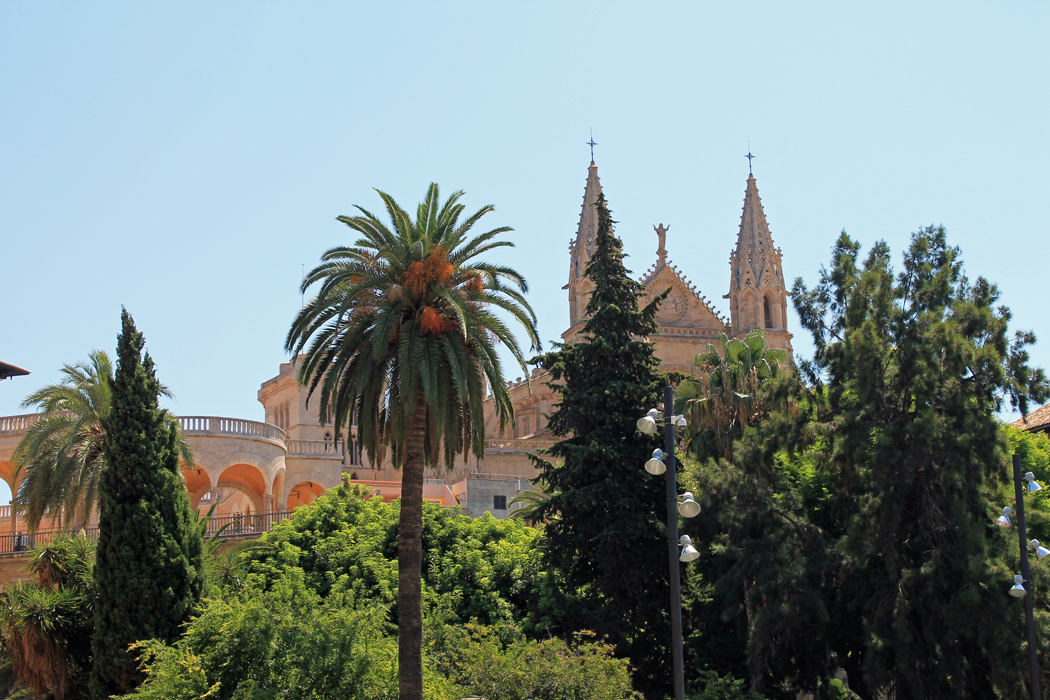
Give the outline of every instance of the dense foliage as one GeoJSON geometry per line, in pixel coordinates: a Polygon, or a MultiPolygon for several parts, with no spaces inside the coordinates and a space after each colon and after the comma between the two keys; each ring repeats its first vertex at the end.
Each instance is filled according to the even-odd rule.
{"type": "Polygon", "coordinates": [[[664,480],[652,477],[641,468],[661,439],[637,432],[636,421],[659,402],[658,360],[647,337],[659,331],[654,315],[666,292],[639,310],[642,286],[629,277],[603,194],[596,203],[598,214],[596,246],[584,274],[593,283],[580,342],[559,345],[556,350],[533,360],[551,374],[550,388],[558,395],[558,410],[550,417],[548,429],[561,440],[534,461],[551,497],[534,509],[535,517],[549,519],[544,531],[543,558],[564,585],[564,595],[574,602],[557,606],[565,617],[550,619],[561,633],[589,629],[605,637],[635,666],[635,686],[647,693],[666,693],[670,687],[669,575],[663,521],[665,515],[664,480]]]}
{"type": "MultiPolygon", "coordinates": [[[[390,609],[389,622],[397,624],[397,554],[400,500],[388,504],[377,498],[367,498],[367,488],[343,484],[264,535],[262,546],[247,552],[249,578],[265,589],[281,579],[288,570],[301,571],[305,586],[322,597],[339,595],[354,605],[390,609]]],[[[448,623],[461,624],[474,620],[484,625],[516,625],[524,622],[541,573],[538,553],[532,545],[537,532],[514,521],[496,519],[489,515],[476,519],[425,501],[423,509],[423,599],[425,610],[444,609],[448,623]]]]}
{"type": "Polygon", "coordinates": [[[100,476],[99,538],[94,575],[96,588],[95,624],[92,642],[93,664],[91,679],[92,696],[98,700],[133,689],[142,679],[135,655],[128,651],[129,644],[141,639],[175,640],[199,599],[203,588],[201,537],[179,466],[178,435],[157,404],[161,388],[156,378],[152,358],[142,354],[144,341],[126,310],[122,314],[122,331],[118,339],[118,363],[112,387],[111,408],[103,423],[106,431],[105,458],[107,467],[100,476]]]}
{"type": "Polygon", "coordinates": [[[523,325],[534,349],[539,347],[535,316],[525,299],[526,281],[514,269],[477,260],[478,255],[513,243],[497,240],[507,226],[474,235],[470,229],[494,207],[486,206],[462,221],[461,191],[440,202],[438,186],[432,183],[414,218],[385,193],[381,192],[390,225],[358,206],[362,215],[338,219],[363,237],[351,245],[326,250],[319,265],[303,280],[302,291],[319,284],[318,294],[305,305],[290,327],[285,349],[301,356],[297,379],[313,393],[319,388],[321,421],[330,410],[339,429],[354,424],[371,461],[379,463],[387,449],[395,467],[401,468],[401,512],[398,574],[401,698],[422,700],[422,620],[420,604],[422,493],[425,468],[452,464],[457,456],[469,452],[480,458],[484,455],[486,385],[490,388],[498,427],[506,426],[514,415],[495,344],[502,343],[524,369],[524,358],[514,335],[494,310],[499,309],[523,325]]]}
{"type": "Polygon", "coordinates": [[[94,593],[92,575],[96,542],[82,535],[72,537],[61,536],[31,550],[28,568],[35,580],[10,584],[0,596],[0,627],[7,656],[10,660],[14,677],[38,697],[50,695],[56,700],[74,700],[88,697],[88,681],[91,669],[91,636],[94,624],[93,613],[94,593]]]}
{"type": "Polygon", "coordinates": [[[793,291],[801,321],[817,345],[812,377],[821,379],[814,427],[828,438],[819,465],[834,481],[843,530],[836,543],[847,556],[837,586],[843,601],[835,617],[861,622],[831,642],[840,658],[852,660],[852,676],[872,693],[891,688],[898,698],[987,697],[1010,682],[1017,643],[1006,633],[1015,617],[1002,585],[1009,580],[987,562],[998,551],[998,534],[989,524],[986,486],[1002,478],[1006,455],[996,412],[1005,398],[1021,409],[1048,396],[1043,370],[1029,370],[1025,346],[1035,339],[1029,334],[1008,335],[1009,312],[998,304],[998,288],[980,277],[972,285],[964,278],[959,250],[948,245],[944,229],[931,227],[914,234],[900,273],[894,276],[888,246],[877,242],[861,265],[858,245],[843,233],[834,249],[832,265],[812,292],[798,281],[793,291]]]}
{"type": "MultiPolygon", "coordinates": [[[[878,242],[861,262],[858,244],[843,234],[834,248],[832,263],[812,291],[798,280],[792,293],[803,325],[813,335],[817,356],[801,366],[806,385],[793,376],[765,382],[760,396],[775,409],[742,433],[731,454],[693,464],[685,477],[703,496],[704,513],[686,526],[693,537],[709,544],[689,583],[690,653],[697,666],[744,675],[768,697],[793,697],[799,689],[832,695],[835,669],[846,669],[850,689],[866,699],[888,693],[899,699],[1013,696],[1024,688],[1022,613],[1015,599],[1005,595],[1017,566],[1017,536],[991,524],[1001,507],[1012,502],[1006,435],[1034,471],[1046,472],[1040,438],[1005,431],[995,416],[1005,400],[1022,409],[1048,397],[1043,371],[1028,367],[1026,346],[1035,339],[1029,334],[1008,335],[1009,311],[998,305],[998,290],[982,278],[971,284],[963,275],[959,250],[948,246],[943,228],[928,228],[914,234],[900,273],[893,271],[887,246],[878,242]]],[[[1044,496],[1029,496],[1033,534],[1046,532],[1044,496]]],[[[1041,591],[1048,577],[1036,566],[1034,588],[1041,591]]],[[[1047,630],[1046,611],[1039,615],[1040,629],[1047,630]]]]}
{"type": "MultiPolygon", "coordinates": [[[[176,645],[142,642],[147,680],[130,698],[189,700],[204,697],[220,700],[397,698],[398,694],[396,627],[396,568],[398,503],[389,503],[345,482],[273,529],[258,547],[244,553],[247,577],[226,587],[223,595],[210,598],[176,645]]],[[[523,633],[528,601],[535,595],[540,569],[534,530],[515,521],[468,517],[428,502],[423,511],[425,633],[423,687],[428,700],[454,700],[473,693],[495,700],[541,699],[624,700],[633,697],[627,663],[614,658],[607,646],[590,640],[530,639],[523,633]]]]}

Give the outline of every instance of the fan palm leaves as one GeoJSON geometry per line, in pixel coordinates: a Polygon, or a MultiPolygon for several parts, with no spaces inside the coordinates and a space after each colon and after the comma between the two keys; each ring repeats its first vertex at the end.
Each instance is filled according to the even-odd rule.
{"type": "MultiPolygon", "coordinates": [[[[27,431],[14,452],[15,478],[23,477],[14,503],[24,514],[29,528],[36,529],[45,517],[54,518],[65,512],[67,518],[80,509],[79,527],[83,527],[98,499],[99,477],[105,467],[106,434],[103,425],[111,406],[111,390],[114,368],[107,352],[96,350],[90,353],[87,361],[63,366],[61,382],[41,388],[26,398],[22,407],[42,409],[43,415],[27,431]]],[[[174,416],[166,413],[166,420],[177,429],[177,446],[184,463],[193,464],[193,454],[174,416]]],[[[162,386],[162,394],[171,398],[171,392],[162,386]]]]}
{"type": "Polygon", "coordinates": [[[501,428],[511,422],[514,410],[504,380],[496,344],[502,344],[527,375],[525,357],[505,318],[522,324],[534,350],[539,348],[535,315],[525,299],[526,280],[512,268],[478,260],[478,256],[514,244],[497,238],[512,229],[501,226],[476,235],[470,230],[494,207],[486,206],[463,219],[462,191],[441,202],[437,184],[431,184],[414,217],[385,192],[380,192],[388,222],[358,206],[359,215],[337,218],[361,236],[353,245],[331,248],[302,282],[303,292],[317,285],[317,291],[293,321],[286,340],[286,350],[299,355],[298,378],[312,396],[319,394],[318,409],[322,417],[330,410],[339,429],[356,422],[363,446],[372,463],[381,463],[388,452],[392,463],[403,470],[399,539],[399,683],[402,700],[422,698],[420,579],[421,569],[422,488],[425,469],[443,463],[451,467],[456,456],[469,452],[480,458],[484,453],[484,406],[487,385],[491,390],[495,417],[501,428]]]}
{"type": "Polygon", "coordinates": [[[692,377],[675,392],[684,407],[688,422],[685,437],[689,451],[701,458],[716,456],[731,460],[734,441],[739,438],[745,428],[760,419],[769,409],[759,391],[761,384],[768,379],[779,377],[789,357],[785,351],[769,347],[761,330],[755,328],[744,340],[730,339],[723,333],[720,340],[721,351],[713,344],[708,344],[708,350],[694,357],[692,377]]]}

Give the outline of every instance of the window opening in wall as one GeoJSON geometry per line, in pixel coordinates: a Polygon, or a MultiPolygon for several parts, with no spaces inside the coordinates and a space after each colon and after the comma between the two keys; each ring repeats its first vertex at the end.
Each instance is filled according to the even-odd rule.
{"type": "Polygon", "coordinates": [[[771,329],[773,328],[773,326],[770,308],[769,298],[765,296],[764,301],[764,309],[765,327],[771,329]]]}
{"type": "Polygon", "coordinates": [[[507,510],[507,497],[504,495],[493,495],[493,510],[507,510]]]}

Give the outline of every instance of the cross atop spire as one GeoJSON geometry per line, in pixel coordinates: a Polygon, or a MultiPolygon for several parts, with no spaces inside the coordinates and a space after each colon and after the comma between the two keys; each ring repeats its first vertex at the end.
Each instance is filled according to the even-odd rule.
{"type": "Polygon", "coordinates": [[[749,143],[748,144],[748,149],[749,149],[748,153],[745,157],[749,160],[749,175],[753,175],[752,168],[752,160],[755,156],[750,152],[749,143]]]}
{"type": "Polygon", "coordinates": [[[591,162],[594,163],[594,158],[593,149],[595,145],[599,145],[593,141],[593,130],[591,132],[590,140],[585,144],[590,146],[591,158],[591,162]]]}

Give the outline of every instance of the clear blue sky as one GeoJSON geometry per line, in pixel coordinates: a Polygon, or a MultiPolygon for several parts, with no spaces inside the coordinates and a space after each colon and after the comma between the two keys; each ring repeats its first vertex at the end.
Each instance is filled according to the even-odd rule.
{"type": "MultiPolygon", "coordinates": [[[[869,244],[882,237],[898,253],[918,226],[943,223],[963,251],[968,273],[998,282],[1017,328],[1034,329],[1042,341],[1033,352],[1034,364],[1050,367],[1046,279],[1050,83],[1050,4],[1043,2],[772,3],[463,2],[391,3],[36,3],[8,0],[0,8],[0,357],[34,374],[0,384],[0,415],[18,414],[22,398],[94,348],[114,350],[122,303],[133,313],[180,414],[263,418],[255,393],[285,359],[283,337],[299,304],[298,281],[325,248],[350,241],[349,230],[333,220],[357,204],[379,209],[375,186],[414,206],[432,180],[449,192],[464,188],[468,207],[495,204],[486,224],[514,226],[512,262],[528,277],[543,341],[555,340],[566,325],[567,246],[577,226],[589,157],[585,141],[593,127],[599,171],[633,270],[640,274],[655,259],[655,223],[668,224],[671,260],[721,309],[746,180],[748,143],[775,243],[783,248],[785,273],[813,284],[840,229],[869,244]]],[[[797,352],[812,349],[793,319],[797,352]]]]}

